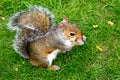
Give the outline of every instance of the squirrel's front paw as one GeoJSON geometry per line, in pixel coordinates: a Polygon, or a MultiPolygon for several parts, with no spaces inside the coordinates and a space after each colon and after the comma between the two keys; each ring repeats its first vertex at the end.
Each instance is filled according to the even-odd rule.
{"type": "Polygon", "coordinates": [[[60,70],[60,67],[56,65],[52,65],[48,68],[51,70],[57,71],[60,70]]]}

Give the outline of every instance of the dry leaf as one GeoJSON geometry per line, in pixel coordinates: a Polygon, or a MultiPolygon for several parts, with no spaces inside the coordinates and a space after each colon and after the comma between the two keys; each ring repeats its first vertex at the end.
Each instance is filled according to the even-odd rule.
{"type": "Polygon", "coordinates": [[[100,46],[96,46],[97,49],[102,52],[103,51],[101,47],[100,46]]]}
{"type": "Polygon", "coordinates": [[[114,24],[112,21],[108,21],[107,23],[108,25],[113,26],[114,24]]]}
{"type": "Polygon", "coordinates": [[[99,26],[97,25],[93,25],[94,28],[97,28],[99,26]]]}
{"type": "Polygon", "coordinates": [[[1,17],[2,20],[5,20],[5,17],[1,17]]]}

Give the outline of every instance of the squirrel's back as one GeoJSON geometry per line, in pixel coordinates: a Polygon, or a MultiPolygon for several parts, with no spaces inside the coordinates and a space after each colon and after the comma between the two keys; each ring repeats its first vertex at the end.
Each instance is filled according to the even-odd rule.
{"type": "Polygon", "coordinates": [[[38,6],[31,6],[33,7],[29,7],[29,9],[25,11],[21,11],[13,15],[10,19],[8,24],[8,28],[12,30],[18,30],[22,28],[20,27],[24,27],[23,26],[31,29],[35,29],[36,28],[42,31],[43,32],[44,32],[50,28],[52,28],[54,25],[54,17],[52,13],[46,8],[45,8],[38,6]]]}

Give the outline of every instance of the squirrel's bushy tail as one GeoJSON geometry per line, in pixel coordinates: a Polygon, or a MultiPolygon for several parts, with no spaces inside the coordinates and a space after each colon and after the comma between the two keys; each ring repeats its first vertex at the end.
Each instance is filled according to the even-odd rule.
{"type": "MultiPolygon", "coordinates": [[[[44,8],[39,6],[33,5],[35,6],[30,6],[28,10],[24,11],[21,11],[13,15],[9,20],[8,25],[8,29],[13,30],[11,31],[17,30],[21,29],[20,28],[21,23],[19,22],[18,21],[19,17],[25,13],[27,12],[30,13],[38,12],[39,14],[39,12],[43,14],[47,17],[49,18],[50,22],[50,28],[51,28],[55,25],[54,22],[54,15],[46,8],[44,8]]],[[[26,23],[26,25],[27,25],[27,24],[26,23]]]]}
{"type": "Polygon", "coordinates": [[[19,29],[19,25],[18,20],[20,16],[26,12],[27,11],[21,11],[17,13],[12,16],[9,20],[8,25],[8,29],[13,30],[11,31],[18,30],[19,29]]]}
{"type": "MultiPolygon", "coordinates": [[[[27,49],[28,45],[28,43],[39,38],[44,35],[45,37],[45,35],[49,30],[53,28],[55,24],[54,21],[54,17],[52,13],[46,8],[40,7],[35,5],[35,6],[28,7],[30,8],[27,10],[21,11],[13,15],[10,19],[8,23],[8,29],[12,30],[13,31],[17,30],[15,31],[17,31],[14,43],[14,47],[15,51],[23,57],[29,59],[29,53],[27,49]],[[41,19],[41,17],[38,16],[40,15],[36,16],[35,15],[34,13],[38,13],[43,14],[43,17],[44,15],[47,19],[48,17],[49,23],[49,25],[45,33],[44,31],[42,34],[41,30],[38,30],[41,28],[37,28],[35,24],[33,23],[36,23],[34,19],[37,19],[35,20],[39,19],[38,22],[38,24],[41,19]],[[23,15],[27,16],[25,14],[29,14],[30,12],[30,15],[33,15],[34,18],[32,20],[31,16],[24,17],[22,18],[25,19],[27,18],[28,20],[28,23],[23,23],[25,22],[20,20],[22,16],[25,16],[23,15]],[[30,19],[31,21],[30,23],[29,21],[30,19]],[[28,32],[31,31],[30,33],[28,32]]],[[[41,26],[42,25],[38,26],[41,27],[41,26]]],[[[44,17],[43,20],[44,19],[45,19],[44,17]]],[[[42,22],[41,24],[43,24],[42,22]]]]}

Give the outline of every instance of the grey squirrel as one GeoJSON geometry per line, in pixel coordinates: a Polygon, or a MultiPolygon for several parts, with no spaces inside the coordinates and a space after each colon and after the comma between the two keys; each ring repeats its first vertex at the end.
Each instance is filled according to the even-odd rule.
{"type": "Polygon", "coordinates": [[[54,15],[46,8],[45,8],[38,6],[34,5],[36,6],[32,6],[27,10],[21,11],[13,15],[10,19],[8,23],[8,28],[11,30],[16,31],[16,35],[14,43],[14,48],[17,53],[21,56],[27,59],[35,66],[46,67],[52,70],[59,70],[60,68],[60,67],[56,65],[52,65],[52,61],[56,58],[57,54],[61,52],[61,53],[65,53],[66,51],[70,51],[72,48],[73,47],[77,45],[81,45],[85,43],[86,38],[79,29],[76,24],[70,23],[67,18],[67,17],[64,16],[62,21],[57,24],[55,24],[54,19],[54,15]]]}

